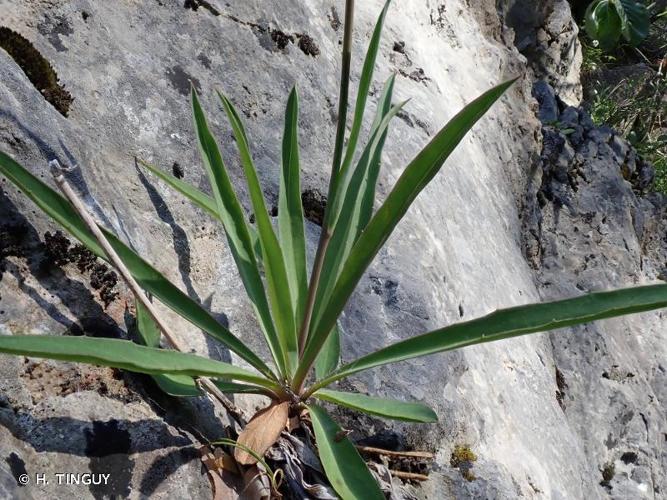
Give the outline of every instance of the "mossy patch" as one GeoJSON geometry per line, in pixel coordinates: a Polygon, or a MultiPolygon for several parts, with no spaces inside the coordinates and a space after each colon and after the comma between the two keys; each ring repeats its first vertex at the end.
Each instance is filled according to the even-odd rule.
{"type": "Polygon", "coordinates": [[[453,467],[458,467],[462,464],[466,463],[475,462],[477,458],[476,454],[468,446],[464,446],[456,445],[451,455],[450,460],[450,465],[453,467]]]}
{"type": "Polygon", "coordinates": [[[615,470],[615,466],[613,462],[608,462],[610,463],[605,464],[601,470],[602,478],[600,485],[611,489],[611,481],[615,475],[616,471],[615,470]]]}
{"type": "Polygon", "coordinates": [[[47,259],[43,264],[47,266],[53,265],[61,267],[70,263],[75,264],[81,273],[89,273],[91,287],[97,291],[106,308],[119,296],[116,287],[118,280],[116,273],[103,263],[98,263],[94,254],[78,243],[72,247],[70,240],[59,230],[52,234],[48,232],[44,234],[44,242],[47,259]]]}
{"type": "Polygon", "coordinates": [[[71,95],[59,82],[59,78],[51,65],[32,44],[29,40],[18,33],[6,27],[0,27],[0,47],[6,51],[22,69],[30,81],[49,103],[64,116],[67,116],[73,99],[71,95]]]}
{"type": "Polygon", "coordinates": [[[300,49],[303,53],[312,57],[316,57],[321,53],[318,46],[310,35],[306,34],[295,34],[299,39],[298,45],[300,49]]]}
{"type": "Polygon", "coordinates": [[[270,34],[271,38],[276,45],[279,50],[285,50],[290,43],[294,43],[294,38],[292,35],[288,34],[276,29],[277,30],[272,30],[270,34]]]}
{"type": "Polygon", "coordinates": [[[316,189],[312,189],[302,192],[302,202],[305,218],[321,227],[322,225],[327,201],[327,197],[318,190],[316,189]]]}
{"type": "Polygon", "coordinates": [[[556,382],[557,386],[556,397],[558,403],[564,412],[566,408],[565,400],[566,396],[566,392],[568,385],[565,380],[563,373],[556,367],[555,371],[556,375],[556,382]]]}
{"type": "Polygon", "coordinates": [[[471,449],[469,446],[456,445],[450,456],[450,465],[455,468],[458,468],[463,478],[470,482],[474,481],[476,477],[472,471],[473,465],[477,458],[476,454],[471,449]]]}

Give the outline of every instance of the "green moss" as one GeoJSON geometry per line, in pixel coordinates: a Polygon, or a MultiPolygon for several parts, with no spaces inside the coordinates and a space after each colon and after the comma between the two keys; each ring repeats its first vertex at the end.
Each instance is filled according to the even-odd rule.
{"type": "Polygon", "coordinates": [[[609,487],[611,481],[615,475],[615,466],[613,462],[608,462],[601,471],[602,476],[603,480],[600,483],[601,486],[609,487]]]}
{"type": "Polygon", "coordinates": [[[22,69],[30,81],[43,96],[50,103],[62,114],[66,117],[73,99],[70,93],[66,91],[59,81],[57,74],[51,65],[32,44],[29,40],[18,33],[6,27],[0,27],[0,47],[6,51],[22,69]]]}
{"type": "Polygon", "coordinates": [[[466,469],[461,471],[462,476],[468,481],[471,482],[475,480],[476,480],[476,478],[475,474],[470,470],[472,469],[466,469]]]}
{"type": "Polygon", "coordinates": [[[477,457],[473,451],[468,446],[464,446],[456,445],[451,455],[450,460],[450,465],[453,467],[459,467],[464,464],[468,464],[469,465],[477,460],[477,457]]]}
{"type": "Polygon", "coordinates": [[[450,457],[450,465],[455,468],[458,468],[463,478],[470,482],[474,481],[476,478],[475,474],[472,472],[473,464],[477,459],[476,454],[466,445],[462,446],[460,445],[456,445],[450,457]]]}

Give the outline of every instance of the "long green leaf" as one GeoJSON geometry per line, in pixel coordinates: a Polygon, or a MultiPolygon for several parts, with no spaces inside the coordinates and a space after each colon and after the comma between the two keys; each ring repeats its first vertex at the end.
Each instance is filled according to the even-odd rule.
{"type": "MultiPolygon", "coordinates": [[[[194,120],[202,159],[209,176],[218,209],[219,216],[223,223],[233,257],[247,293],[254,307],[259,322],[275,361],[281,373],[286,375],[286,365],[279,337],[275,329],[256,258],[254,252],[252,239],[245,220],[245,215],[234,190],[228,175],[217,144],[211,133],[196,92],[193,87],[192,92],[192,103],[194,120]]],[[[260,220],[262,214],[256,213],[257,220],[260,220]]]]}
{"type": "MultiPolygon", "coordinates": [[[[146,290],[184,318],[229,348],[268,377],[275,378],[266,364],[243,343],[218,322],[201,306],[184,293],[122,242],[112,233],[104,229],[105,235],[139,284],[146,290]]],[[[78,214],[64,198],[0,150],[0,173],[6,177],[41,209],[100,258],[106,259],[105,254],[78,214]]]]}
{"type": "Polygon", "coordinates": [[[295,86],[290,93],[287,105],[282,150],[282,167],[280,180],[279,207],[278,211],[280,244],[284,253],[285,265],[289,282],[295,321],[297,325],[303,317],[308,285],[307,280],[307,274],[303,210],[301,198],[298,134],[298,94],[295,86]]]}
{"type": "Polygon", "coordinates": [[[343,500],[384,500],[384,496],[375,480],[355,447],[324,409],[316,405],[308,405],[320,457],[327,477],[335,490],[343,500]]]}
{"type": "Polygon", "coordinates": [[[667,307],[667,284],[661,284],[592,293],[579,297],[556,301],[514,307],[497,311],[479,318],[446,327],[396,343],[343,366],[336,372],[314,386],[314,390],[358,372],[382,365],[477,344],[505,339],[522,335],[567,327],[598,320],[667,307]]]}
{"type": "MultiPolygon", "coordinates": [[[[200,208],[216,220],[222,223],[216,202],[214,199],[185,182],[165,172],[141,159],[137,158],[138,163],[153,173],[183,195],[200,208]]],[[[255,252],[255,258],[261,263],[261,255],[258,255],[259,249],[258,236],[253,226],[247,226],[255,252]]]]}
{"type": "MultiPolygon", "coordinates": [[[[377,172],[372,172],[372,168],[379,168],[378,149],[382,148],[391,118],[399,112],[404,103],[392,108],[391,101],[395,76],[388,79],[379,103],[369,142],[365,148],[347,188],[339,222],[335,226],[332,239],[327,248],[317,292],[314,314],[311,323],[311,327],[316,323],[322,306],[329,298],[344,262],[357,237],[367,222],[364,218],[364,205],[368,196],[374,196],[377,172]]],[[[315,362],[316,376],[320,378],[326,375],[337,366],[340,354],[340,337],[336,324],[333,328],[315,362]]]]}
{"type": "Polygon", "coordinates": [[[141,302],[141,301],[135,298],[137,331],[142,342],[141,343],[146,346],[158,348],[160,344],[161,333],[158,326],[150,315],[148,311],[141,302]]]}
{"type": "Polygon", "coordinates": [[[385,201],[364,230],[352,249],[329,300],[316,327],[309,336],[308,342],[295,378],[298,383],[303,380],[354,289],[379,250],[384,244],[417,196],[438,172],[446,160],[470,129],[500,97],[515,80],[511,80],[489,90],[469,104],[448,122],[406,168],[385,201]]]}
{"type": "Polygon", "coordinates": [[[352,125],[340,171],[332,180],[334,189],[330,191],[329,207],[326,213],[325,227],[333,227],[338,219],[343,195],[346,191],[350,176],[350,167],[355,154],[360,132],[362,127],[367,98],[372,80],[385,18],[392,0],[387,0],[378,18],[369,44],[361,73],[352,125]]]}
{"type": "MultiPolygon", "coordinates": [[[[341,217],[335,227],[331,241],[328,246],[318,288],[316,305],[311,328],[316,324],[320,317],[322,305],[327,303],[334,290],[334,286],[342,271],[342,267],[362,229],[362,205],[367,187],[371,174],[370,169],[372,161],[392,118],[401,110],[405,102],[392,107],[375,130],[360,159],[348,186],[341,212],[341,217]]],[[[381,108],[377,112],[382,113],[381,108]]]]}
{"type": "Polygon", "coordinates": [[[192,376],[168,374],[155,374],[151,376],[160,389],[166,394],[176,397],[197,397],[203,395],[203,392],[200,390],[192,376]]]}
{"type": "Polygon", "coordinates": [[[340,362],[340,354],[341,350],[340,339],[340,334],[338,325],[335,325],[332,332],[327,338],[323,347],[316,359],[315,366],[315,374],[317,379],[321,379],[332,373],[338,366],[340,362]]]}
{"type": "Polygon", "coordinates": [[[222,362],[191,354],[181,353],[176,351],[142,346],[126,340],[104,338],[55,336],[47,335],[0,335],[0,352],[9,354],[91,364],[112,367],[145,374],[174,374],[198,377],[203,376],[245,381],[269,388],[275,388],[275,384],[262,377],[244,369],[222,362]]]}
{"type": "Polygon", "coordinates": [[[144,167],[190,200],[195,204],[217,220],[220,220],[217,205],[214,199],[187,183],[163,171],[157,167],[150,164],[141,159],[137,158],[138,164],[144,167]]]}
{"type": "Polygon", "coordinates": [[[214,382],[217,387],[224,393],[245,394],[265,394],[265,390],[261,387],[255,385],[243,384],[235,383],[222,380],[215,380],[214,382]]]}
{"type": "Polygon", "coordinates": [[[272,312],[278,334],[279,344],[285,360],[288,374],[290,374],[297,362],[298,354],[298,345],[297,334],[292,306],[290,287],[282,251],[269,217],[262,191],[250,151],[246,133],[239,116],[231,102],[222,94],[218,92],[219,97],[227,114],[239,150],[241,163],[245,174],[251,200],[255,214],[259,237],[272,312]]]}
{"type": "Polygon", "coordinates": [[[392,399],[388,399],[369,396],[357,393],[352,393],[342,392],[324,389],[321,389],[313,394],[313,397],[326,401],[374,415],[387,418],[405,421],[425,423],[436,422],[438,417],[433,410],[427,406],[417,403],[409,403],[392,399]]]}
{"type": "MultiPolygon", "coordinates": [[[[348,186],[339,221],[336,225],[331,242],[328,246],[319,283],[312,325],[319,316],[321,305],[325,303],[332,291],[342,265],[361,231],[367,225],[372,209],[380,162],[381,151],[387,134],[389,122],[394,115],[401,109],[402,105],[392,108],[391,103],[395,78],[393,74],[387,81],[378,103],[378,107],[372,128],[369,142],[357,164],[354,174],[348,186]]],[[[340,356],[340,335],[336,324],[328,337],[316,359],[315,366],[316,378],[323,378],[337,367],[340,356]]]]}
{"type": "MultiPolygon", "coordinates": [[[[193,377],[184,375],[164,374],[151,375],[153,379],[163,392],[173,396],[184,397],[202,396],[202,392],[198,387],[193,377]]],[[[135,299],[137,330],[142,345],[159,349],[161,333],[157,325],[146,309],[140,301],[135,299]]]]}
{"type": "MultiPolygon", "coordinates": [[[[364,184],[359,218],[356,224],[355,237],[355,242],[361,232],[369,222],[372,215],[375,199],[377,182],[380,170],[382,154],[388,133],[388,126],[381,135],[377,144],[371,154],[370,163],[368,169],[368,174],[364,184]]],[[[371,131],[371,138],[375,131],[381,127],[384,119],[392,110],[392,105],[391,105],[395,80],[395,75],[391,76],[386,83],[378,105],[378,110],[371,131]]]]}

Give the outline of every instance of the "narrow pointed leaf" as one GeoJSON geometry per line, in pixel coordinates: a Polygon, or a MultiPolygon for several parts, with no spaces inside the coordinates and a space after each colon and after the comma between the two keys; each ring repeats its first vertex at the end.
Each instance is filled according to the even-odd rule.
{"type": "Polygon", "coordinates": [[[159,347],[160,343],[161,333],[158,326],[142,303],[135,298],[137,330],[142,344],[149,347],[159,347]]]}
{"type": "Polygon", "coordinates": [[[350,296],[364,273],[417,196],[438,172],[446,160],[470,129],[500,97],[515,80],[511,80],[491,89],[473,101],[449,121],[407,167],[378,211],[373,217],[353,247],[347,260],[344,265],[331,297],[323,311],[320,320],[310,336],[295,378],[300,381],[309,369],[350,296]]]}
{"type": "Polygon", "coordinates": [[[284,253],[285,263],[293,307],[295,322],[297,326],[303,316],[307,291],[307,272],[304,227],[304,216],[301,198],[299,152],[298,137],[298,95],[295,87],[290,94],[285,117],[285,124],[282,148],[282,167],[280,181],[279,206],[278,212],[280,245],[284,253]]]}
{"type": "Polygon", "coordinates": [[[340,207],[343,201],[342,196],[346,190],[350,175],[350,167],[355,154],[360,133],[363,122],[363,118],[370,86],[372,82],[384,22],[391,0],[387,0],[378,18],[369,44],[361,73],[351,130],[339,174],[335,178],[333,198],[329,200],[330,208],[327,213],[326,227],[333,227],[339,215],[340,207]]]}
{"type": "Polygon", "coordinates": [[[242,384],[220,380],[214,380],[214,384],[224,393],[243,394],[264,394],[265,392],[263,388],[255,385],[246,384],[242,384]]]}
{"type": "Polygon", "coordinates": [[[138,164],[144,167],[168,184],[187,198],[200,208],[217,220],[221,220],[220,219],[216,203],[214,199],[185,182],[140,159],[137,159],[138,164]]]}
{"type": "MultiPolygon", "coordinates": [[[[101,228],[112,246],[139,284],[146,290],[184,318],[235,352],[253,366],[269,377],[273,377],[272,372],[263,361],[222,325],[212,317],[210,313],[184,293],[109,231],[101,228]]],[[[41,209],[100,258],[106,259],[105,254],[82,220],[65,198],[44,183],[7,155],[0,151],[0,173],[6,177],[41,209]]]]}
{"type": "Polygon", "coordinates": [[[151,376],[160,389],[165,393],[171,396],[180,397],[195,397],[202,396],[204,393],[200,390],[192,376],[168,374],[156,374],[151,376]]]}
{"type": "MultiPolygon", "coordinates": [[[[192,377],[184,375],[160,374],[151,376],[163,392],[173,396],[184,397],[190,397],[203,395],[201,391],[192,377]]],[[[157,325],[146,309],[140,301],[135,299],[137,329],[138,335],[142,345],[159,349],[161,333],[157,325]]]]}
{"type": "Polygon", "coordinates": [[[247,182],[251,200],[255,214],[264,267],[271,307],[272,315],[279,337],[279,344],[289,373],[292,367],[296,365],[298,352],[296,327],[294,317],[289,283],[283,254],[270,220],[257,174],[248,145],[246,133],[238,114],[229,100],[219,92],[218,94],[229,119],[239,150],[241,162],[247,182]]]}
{"type": "MultiPolygon", "coordinates": [[[[370,217],[368,210],[372,211],[381,153],[387,133],[389,121],[402,108],[403,104],[392,109],[391,105],[395,76],[393,74],[387,81],[379,101],[375,119],[371,131],[371,137],[358,163],[346,193],[340,219],[335,228],[332,240],[328,247],[319,283],[312,325],[316,323],[322,304],[326,302],[332,290],[341,268],[360,232],[366,225],[370,217]]],[[[337,367],[340,357],[340,337],[337,325],[332,330],[316,359],[315,366],[316,378],[322,378],[330,373],[337,367]]]]}
{"type": "Polygon", "coordinates": [[[340,342],[340,334],[338,326],[336,325],[331,333],[328,337],[322,349],[316,358],[315,369],[316,378],[321,379],[329,375],[338,367],[340,360],[340,353],[341,349],[340,342]]]}
{"type": "Polygon", "coordinates": [[[667,284],[662,284],[591,293],[584,296],[562,300],[514,307],[496,311],[483,317],[449,326],[396,343],[343,366],[331,376],[316,385],[321,387],[330,383],[358,372],[382,365],[477,344],[510,338],[522,335],[567,327],[598,320],[667,307],[667,284]]]}
{"type": "Polygon", "coordinates": [[[321,389],[313,394],[313,397],[326,401],[374,415],[398,420],[425,423],[436,422],[438,417],[433,410],[427,406],[417,403],[409,403],[392,399],[388,399],[369,396],[357,393],[342,392],[324,389],[321,389]]]}
{"type": "MultiPolygon", "coordinates": [[[[327,303],[334,288],[335,283],[340,274],[342,266],[359,234],[365,225],[363,210],[364,198],[369,194],[374,195],[377,172],[371,172],[372,162],[376,157],[378,148],[382,147],[390,121],[402,108],[405,103],[401,103],[385,112],[385,106],[390,104],[393,77],[388,83],[388,90],[381,101],[378,111],[378,122],[374,125],[371,138],[360,159],[348,187],[340,218],[334,229],[333,236],[327,250],[318,287],[315,308],[311,325],[311,329],[317,324],[323,305],[327,303]]],[[[340,337],[336,324],[332,330],[316,359],[315,368],[317,378],[323,377],[335,369],[339,361],[340,351],[340,337]]],[[[379,167],[379,160],[375,166],[379,167]]]]}
{"type": "Polygon", "coordinates": [[[328,246],[317,292],[317,300],[311,326],[311,331],[319,319],[322,306],[327,303],[334,289],[335,284],[342,270],[343,264],[347,258],[361,230],[362,203],[367,184],[370,180],[370,171],[371,161],[381,140],[388,128],[391,119],[401,110],[405,102],[393,107],[382,119],[381,122],[376,128],[358,163],[354,173],[348,185],[344,198],[344,202],[340,212],[341,216],[335,227],[331,241],[328,246]]]}
{"type": "MultiPolygon", "coordinates": [[[[186,197],[201,209],[207,213],[217,221],[223,222],[220,217],[215,199],[198,190],[189,184],[179,179],[140,159],[137,159],[138,164],[142,165],[186,197]]],[[[248,226],[256,260],[261,264],[261,253],[258,240],[258,236],[254,227],[248,226]]]]}
{"type": "MultiPolygon", "coordinates": [[[[361,232],[369,222],[372,215],[375,199],[377,182],[380,170],[382,153],[388,132],[388,127],[386,127],[381,135],[377,145],[371,153],[370,163],[368,169],[368,174],[364,184],[359,219],[356,226],[355,237],[355,242],[361,232]]],[[[385,85],[382,95],[378,104],[378,112],[371,130],[371,138],[375,131],[381,127],[384,118],[390,113],[392,108],[391,104],[395,79],[395,75],[392,75],[385,85]]]]}
{"type": "MultiPolygon", "coordinates": [[[[196,92],[193,88],[192,93],[193,115],[202,159],[209,176],[220,219],[223,223],[233,257],[245,288],[254,308],[261,327],[273,356],[280,371],[284,374],[286,368],[285,359],[273,321],[254,251],[251,236],[245,220],[245,215],[234,190],[228,175],[217,144],[211,133],[196,92]]],[[[258,221],[262,214],[256,213],[258,221]]],[[[265,262],[265,267],[270,264],[265,262]]]]}
{"type": "Polygon", "coordinates": [[[344,500],[384,500],[384,496],[358,451],[336,422],[331,419],[324,409],[316,405],[308,405],[319,453],[326,475],[336,492],[344,500]]]}
{"type": "Polygon", "coordinates": [[[153,374],[170,374],[196,376],[205,376],[244,381],[267,387],[274,387],[275,385],[262,377],[244,369],[222,362],[195,355],[170,350],[145,347],[126,340],[104,338],[51,336],[52,335],[0,335],[0,352],[10,354],[44,358],[112,367],[140,373],[153,374]]]}

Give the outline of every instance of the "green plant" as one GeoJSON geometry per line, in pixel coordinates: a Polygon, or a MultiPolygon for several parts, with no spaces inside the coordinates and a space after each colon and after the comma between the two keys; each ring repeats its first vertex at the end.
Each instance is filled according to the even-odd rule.
{"type": "Polygon", "coordinates": [[[583,36],[579,38],[582,45],[583,56],[582,61],[582,75],[585,76],[593,74],[609,65],[613,64],[617,60],[615,56],[604,51],[599,47],[599,44],[595,45],[583,36]]]}
{"type": "Polygon", "coordinates": [[[588,7],[585,14],[585,30],[591,38],[599,43],[601,49],[608,51],[614,49],[623,40],[631,46],[636,47],[648,36],[650,25],[650,13],[646,5],[641,2],[633,0],[594,0],[588,7]]]}
{"type": "Polygon", "coordinates": [[[389,124],[405,103],[392,105],[394,76],[385,83],[368,141],[355,161],[356,152],[380,40],[380,35],[389,3],[385,5],[374,30],[363,66],[351,128],[345,145],[351,44],[353,0],[347,0],[338,124],[327,206],[315,261],[308,279],[300,185],[297,131],[298,99],[295,88],[289,96],[285,118],[277,235],[272,226],[250,152],[249,139],[233,104],[222,94],[218,95],[230,122],[239,151],[257,227],[248,224],[195,91],[191,93],[194,122],[203,162],[210,179],[213,198],[143,161],[143,165],[224,225],[231,252],[273,358],[271,364],[262,359],[208,313],[108,230],[97,236],[77,208],[7,155],[0,152],[0,171],[51,217],[98,256],[114,262],[114,253],[141,288],[233,351],[255,370],[247,369],[189,354],[159,348],[160,333],[167,334],[154,312],[145,310],[143,292],[137,294],[137,321],[143,346],[126,340],[35,335],[0,336],[0,352],[104,365],[154,375],[164,390],[179,397],[200,393],[200,377],[211,377],[221,392],[254,392],[271,397],[272,403],[255,417],[239,438],[240,447],[255,442],[254,452],[261,456],[283,430],[289,407],[307,410],[325,471],[335,490],[344,498],[384,498],[352,442],[316,401],[326,401],[382,417],[417,422],[434,422],[438,417],[424,405],[326,389],[334,382],[378,366],[463,347],[667,306],[667,285],[656,285],[594,293],[570,299],[499,310],[483,317],[441,328],[388,346],[340,366],[337,320],[361,277],[420,192],[427,186],[465,135],[514,81],[509,81],[487,91],[464,108],[442,128],[407,167],[377,211],[373,212],[376,184],[389,124]],[[260,426],[269,437],[253,435],[260,426]]]}
{"type": "Polygon", "coordinates": [[[625,78],[613,86],[604,87],[597,91],[590,107],[591,118],[597,125],[607,125],[617,130],[625,139],[629,141],[643,159],[649,162],[654,166],[656,173],[654,189],[667,194],[667,131],[665,124],[667,109],[662,101],[667,91],[667,79],[664,75],[648,73],[630,78],[625,78]]]}

